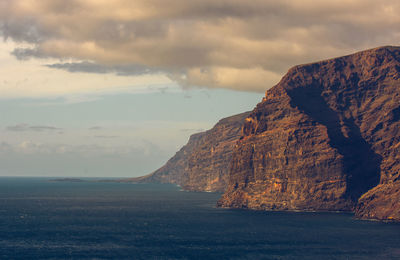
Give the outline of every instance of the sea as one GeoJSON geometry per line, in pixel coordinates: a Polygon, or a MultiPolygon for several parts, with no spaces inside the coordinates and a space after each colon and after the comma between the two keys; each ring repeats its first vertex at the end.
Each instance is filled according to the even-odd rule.
{"type": "Polygon", "coordinates": [[[0,177],[0,259],[400,259],[400,224],[357,220],[351,213],[275,212],[215,208],[221,193],[189,192],[182,191],[178,186],[164,184],[139,184],[99,182],[94,179],[87,179],[83,182],[63,181],[51,181],[51,178],[30,178],[0,177]]]}

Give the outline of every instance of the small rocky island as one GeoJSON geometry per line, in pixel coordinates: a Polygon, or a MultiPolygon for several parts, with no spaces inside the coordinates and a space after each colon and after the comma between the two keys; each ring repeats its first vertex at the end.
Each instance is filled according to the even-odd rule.
{"type": "Polygon", "coordinates": [[[267,91],[262,101],[250,112],[223,119],[210,130],[193,135],[185,146],[160,169],[146,176],[125,180],[135,182],[153,182],[178,184],[187,190],[200,191],[225,191],[218,203],[220,207],[255,209],[260,210],[354,211],[358,218],[392,221],[400,221],[400,47],[385,46],[338,58],[292,67],[277,85],[267,91]]]}

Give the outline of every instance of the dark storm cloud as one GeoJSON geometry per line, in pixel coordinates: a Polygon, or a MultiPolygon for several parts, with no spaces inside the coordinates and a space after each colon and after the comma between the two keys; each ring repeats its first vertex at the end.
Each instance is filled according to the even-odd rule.
{"type": "Polygon", "coordinates": [[[32,48],[15,50],[13,54],[20,59],[47,57],[82,60],[91,62],[61,63],[47,65],[50,67],[74,72],[81,71],[95,73],[116,73],[122,75],[139,75],[163,71],[173,80],[184,86],[194,86],[219,87],[243,90],[262,91],[274,84],[288,68],[294,65],[346,54],[359,50],[384,45],[397,45],[400,41],[400,2],[393,0],[374,1],[372,0],[304,1],[286,0],[279,1],[265,0],[244,1],[239,0],[138,0],[133,3],[127,0],[101,1],[26,0],[2,0],[0,4],[0,30],[4,38],[10,38],[18,42],[30,43],[32,48]]]}

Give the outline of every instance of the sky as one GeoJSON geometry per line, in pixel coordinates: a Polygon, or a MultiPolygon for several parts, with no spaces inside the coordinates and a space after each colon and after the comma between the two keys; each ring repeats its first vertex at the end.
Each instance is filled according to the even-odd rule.
{"type": "Polygon", "coordinates": [[[400,2],[392,0],[373,1],[369,0],[303,1],[287,0],[278,1],[262,0],[244,1],[238,0],[0,0],[0,176],[63,176],[130,177],[148,174],[163,165],[188,139],[191,134],[209,129],[221,118],[250,110],[262,99],[265,91],[275,85],[291,66],[344,55],[370,48],[386,45],[400,45],[400,2]]]}

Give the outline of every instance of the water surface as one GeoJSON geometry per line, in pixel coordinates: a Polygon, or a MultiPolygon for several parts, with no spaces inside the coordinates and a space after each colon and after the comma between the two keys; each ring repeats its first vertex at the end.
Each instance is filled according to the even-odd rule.
{"type": "Polygon", "coordinates": [[[178,187],[171,185],[110,183],[90,182],[50,182],[45,178],[11,178],[1,177],[0,182],[0,259],[171,259],[400,259],[400,224],[354,220],[353,214],[335,213],[268,212],[220,209],[214,207],[221,194],[209,193],[181,192],[178,187]]]}

